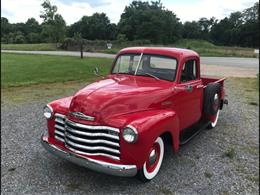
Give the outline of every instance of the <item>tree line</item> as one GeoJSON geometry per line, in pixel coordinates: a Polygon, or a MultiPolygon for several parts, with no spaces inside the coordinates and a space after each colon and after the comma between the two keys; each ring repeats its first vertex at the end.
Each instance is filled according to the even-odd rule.
{"type": "Polygon", "coordinates": [[[148,2],[134,1],[125,7],[118,24],[111,23],[105,13],[95,13],[91,16],[84,16],[78,21],[73,24],[68,26],[62,16],[58,12],[57,6],[51,4],[49,0],[45,0],[42,4],[43,11],[39,14],[43,21],[41,24],[34,18],[30,18],[24,23],[20,23],[10,24],[7,18],[1,17],[1,43],[41,43],[45,42],[60,43],[64,42],[67,38],[78,40],[78,39],[95,40],[115,40],[124,41],[145,40],[155,44],[168,44],[173,43],[179,39],[183,38],[192,39],[201,39],[209,41],[217,45],[250,47],[259,47],[259,16],[258,12],[260,3],[256,2],[253,6],[242,11],[232,12],[229,16],[219,20],[215,18],[201,18],[197,21],[194,21],[182,23],[176,14],[164,7],[160,1],[148,2]]]}

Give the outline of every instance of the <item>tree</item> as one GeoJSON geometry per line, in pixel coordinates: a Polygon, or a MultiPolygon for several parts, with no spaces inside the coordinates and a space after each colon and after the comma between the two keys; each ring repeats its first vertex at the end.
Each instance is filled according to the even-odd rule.
{"type": "Polygon", "coordinates": [[[68,34],[71,38],[75,33],[80,33],[84,39],[95,40],[97,39],[102,40],[114,40],[116,37],[117,29],[115,24],[111,24],[109,19],[108,18],[105,13],[95,13],[91,16],[83,16],[80,21],[77,22],[73,24],[69,27],[68,34]]]}
{"type": "Polygon", "coordinates": [[[210,33],[210,36],[214,43],[220,45],[240,46],[253,47],[258,47],[259,45],[259,25],[258,27],[259,22],[258,18],[259,18],[258,12],[259,8],[259,3],[255,3],[252,7],[248,8],[241,12],[234,12],[230,14],[230,16],[225,18],[214,24],[210,33]]]}
{"type": "Polygon", "coordinates": [[[37,43],[41,42],[41,38],[39,33],[36,33],[32,32],[30,33],[26,36],[27,38],[27,42],[30,43],[37,43]]]}
{"type": "Polygon", "coordinates": [[[5,35],[9,34],[12,30],[12,26],[9,22],[7,18],[3,17],[1,17],[1,37],[3,37],[5,35]]]}
{"type": "Polygon", "coordinates": [[[185,22],[183,26],[183,38],[194,39],[200,39],[201,37],[201,28],[198,22],[193,21],[191,22],[185,22]]]}
{"type": "Polygon", "coordinates": [[[44,9],[44,11],[42,11],[40,17],[43,18],[43,22],[42,25],[43,29],[41,35],[48,41],[57,43],[63,41],[66,31],[66,24],[62,16],[61,15],[56,13],[57,12],[57,8],[55,5],[51,5],[50,1],[49,0],[45,0],[42,4],[42,6],[44,9]]]}
{"type": "Polygon", "coordinates": [[[41,28],[40,24],[38,22],[35,18],[30,18],[26,21],[25,26],[25,30],[27,34],[32,33],[40,33],[42,29],[41,28]]]}
{"type": "Polygon", "coordinates": [[[198,22],[198,23],[200,27],[200,37],[198,38],[206,40],[210,40],[210,32],[212,27],[217,21],[215,17],[213,17],[209,19],[208,19],[204,17],[205,18],[200,18],[198,22]]]}
{"type": "Polygon", "coordinates": [[[17,44],[21,43],[25,43],[25,38],[22,32],[18,31],[15,33],[14,42],[15,43],[19,43],[17,44]]]}
{"type": "Polygon", "coordinates": [[[118,24],[118,30],[120,34],[125,34],[126,38],[131,41],[138,39],[144,39],[152,41],[154,43],[163,43],[167,44],[175,41],[181,37],[181,24],[178,19],[176,15],[172,12],[168,10],[163,7],[160,1],[150,2],[133,1],[130,5],[125,7],[124,11],[121,16],[120,20],[118,24]]]}

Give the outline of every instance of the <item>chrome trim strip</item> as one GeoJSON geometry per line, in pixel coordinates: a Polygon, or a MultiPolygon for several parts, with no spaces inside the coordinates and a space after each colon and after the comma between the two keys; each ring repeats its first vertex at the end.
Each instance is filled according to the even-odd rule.
{"type": "Polygon", "coordinates": [[[66,122],[67,123],[68,123],[73,126],[76,127],[88,129],[95,130],[99,129],[104,130],[109,130],[114,131],[119,133],[120,132],[119,129],[111,127],[105,126],[93,126],[87,125],[76,123],[67,119],[66,122]]]}
{"type": "Polygon", "coordinates": [[[56,117],[55,120],[55,122],[57,122],[61,124],[65,124],[65,121],[61,119],[56,117]]]}
{"type": "Polygon", "coordinates": [[[82,145],[80,144],[75,143],[69,140],[65,137],[65,142],[73,146],[81,149],[92,150],[102,150],[115,153],[118,154],[120,154],[120,151],[115,149],[113,149],[103,146],[90,146],[92,147],[82,145]]]}
{"type": "Polygon", "coordinates": [[[95,119],[95,117],[83,114],[84,113],[78,112],[70,112],[69,115],[71,115],[77,118],[90,121],[94,121],[95,119]]]}
{"type": "Polygon", "coordinates": [[[136,75],[138,71],[140,65],[141,59],[142,61],[143,52],[142,52],[139,59],[136,70],[135,69],[135,74],[133,75],[136,75]]]}
{"type": "Polygon", "coordinates": [[[101,152],[97,153],[90,153],[84,152],[74,149],[67,145],[66,144],[66,148],[67,148],[72,151],[76,153],[85,155],[96,156],[96,155],[105,156],[116,160],[120,160],[120,158],[116,156],[111,155],[104,153],[99,153],[101,152]]]}
{"type": "Polygon", "coordinates": [[[76,130],[69,127],[66,127],[66,130],[76,134],[89,136],[94,137],[99,136],[103,137],[101,136],[114,139],[119,140],[119,136],[116,136],[103,133],[89,133],[81,131],[76,130]]]}
{"type": "Polygon", "coordinates": [[[63,127],[59,125],[55,124],[54,128],[55,127],[57,129],[65,131],[65,127],[63,127]]]}
{"type": "Polygon", "coordinates": [[[138,135],[138,130],[137,132],[136,128],[131,125],[129,125],[125,126],[131,129],[135,132],[136,135],[138,135]]]}
{"type": "Polygon", "coordinates": [[[110,163],[105,162],[78,155],[72,152],[62,150],[56,146],[47,142],[47,137],[41,137],[41,142],[44,148],[51,153],[55,155],[68,160],[74,163],[87,168],[100,172],[112,175],[119,176],[126,176],[124,177],[131,176],[135,176],[137,172],[137,168],[136,165],[126,165],[110,163]]]}
{"type": "Polygon", "coordinates": [[[70,137],[69,138],[74,140],[76,141],[80,141],[86,143],[102,143],[110,145],[119,147],[120,146],[119,143],[109,141],[100,139],[91,140],[83,138],[76,137],[72,135],[67,132],[66,133],[66,137],[70,137]]]}
{"type": "Polygon", "coordinates": [[[57,134],[64,137],[64,133],[57,130],[55,130],[55,134],[57,134]]]}
{"type": "Polygon", "coordinates": [[[55,139],[60,140],[58,141],[64,142],[64,139],[61,138],[57,136],[55,136],[55,139]]]}
{"type": "Polygon", "coordinates": [[[65,119],[67,117],[64,115],[59,113],[55,113],[55,116],[58,117],[65,119]]]}

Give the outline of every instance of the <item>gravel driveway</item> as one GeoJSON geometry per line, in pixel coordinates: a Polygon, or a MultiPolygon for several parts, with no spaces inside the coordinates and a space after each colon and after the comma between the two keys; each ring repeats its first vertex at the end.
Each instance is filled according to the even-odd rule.
{"type": "Polygon", "coordinates": [[[43,149],[39,139],[42,132],[46,127],[46,122],[42,114],[42,108],[48,100],[17,105],[2,105],[1,114],[2,129],[1,130],[1,138],[2,142],[1,149],[2,154],[1,163],[2,170],[1,175],[2,181],[1,185],[2,189],[1,194],[105,194],[109,193],[118,194],[210,194],[258,194],[259,188],[258,184],[259,180],[259,135],[258,106],[246,104],[238,89],[233,86],[232,82],[226,82],[226,90],[228,94],[229,104],[221,113],[219,123],[214,130],[205,130],[186,145],[182,146],[177,154],[172,154],[169,148],[166,152],[166,155],[161,170],[156,178],[149,183],[142,183],[136,178],[121,178],[100,174],[75,165],[69,162],[53,156],[43,149]]]}

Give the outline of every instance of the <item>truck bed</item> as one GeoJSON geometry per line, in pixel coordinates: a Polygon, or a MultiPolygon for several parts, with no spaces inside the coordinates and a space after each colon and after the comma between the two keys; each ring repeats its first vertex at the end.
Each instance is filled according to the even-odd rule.
{"type": "Polygon", "coordinates": [[[227,78],[223,77],[225,78],[212,77],[208,77],[202,76],[201,79],[204,86],[204,89],[207,85],[208,84],[213,82],[214,83],[220,83],[222,88],[224,85],[224,80],[227,78]]]}

